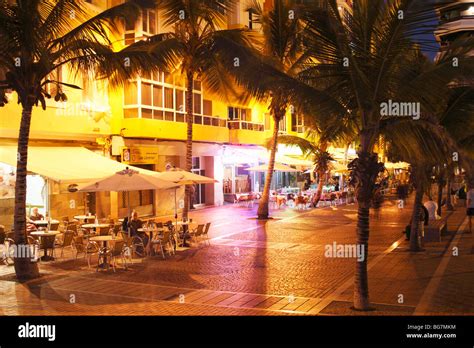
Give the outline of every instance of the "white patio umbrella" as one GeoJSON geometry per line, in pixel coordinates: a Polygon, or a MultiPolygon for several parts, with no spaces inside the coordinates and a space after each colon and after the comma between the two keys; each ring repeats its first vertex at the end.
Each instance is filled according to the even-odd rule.
{"type": "MultiPolygon", "coordinates": [[[[104,191],[127,192],[128,208],[128,216],[130,216],[130,198],[129,191],[164,189],[169,189],[177,187],[175,183],[161,179],[155,176],[141,173],[135,170],[130,169],[127,167],[126,169],[118,172],[110,176],[79,186],[77,191],[88,192],[100,192],[104,191]]],[[[130,228],[128,231],[130,237],[130,228]]]]}
{"type": "MultiPolygon", "coordinates": [[[[287,172],[297,172],[300,171],[289,166],[279,163],[275,163],[274,167],[274,171],[287,172]]],[[[268,164],[264,164],[257,166],[248,168],[245,170],[249,171],[253,171],[264,172],[268,171],[268,164]]]]}
{"type": "MultiPolygon", "coordinates": [[[[219,181],[209,177],[203,176],[176,168],[173,168],[168,171],[157,174],[157,178],[168,181],[180,186],[189,185],[200,184],[215,183],[219,181]]],[[[178,219],[176,196],[177,189],[175,186],[175,220],[177,226],[177,217],[178,219]]],[[[182,244],[185,245],[185,238],[182,244]]]]}

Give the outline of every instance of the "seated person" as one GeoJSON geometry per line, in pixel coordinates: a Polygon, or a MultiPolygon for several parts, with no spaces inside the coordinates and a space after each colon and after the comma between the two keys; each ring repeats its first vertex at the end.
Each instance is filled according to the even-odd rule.
{"type": "Polygon", "coordinates": [[[40,220],[44,220],[44,216],[39,213],[39,211],[37,207],[36,207],[32,209],[32,214],[30,215],[29,220],[34,221],[40,220]]]}
{"type": "Polygon", "coordinates": [[[428,212],[429,220],[436,220],[440,219],[440,215],[439,217],[437,213],[438,205],[432,200],[431,196],[428,201],[424,203],[424,206],[428,212]]]}
{"type": "Polygon", "coordinates": [[[128,225],[129,225],[131,236],[137,236],[141,238],[142,239],[145,246],[146,247],[148,243],[149,239],[148,235],[144,232],[139,232],[138,229],[143,228],[143,223],[138,217],[138,212],[133,210],[131,218],[128,225]]]}

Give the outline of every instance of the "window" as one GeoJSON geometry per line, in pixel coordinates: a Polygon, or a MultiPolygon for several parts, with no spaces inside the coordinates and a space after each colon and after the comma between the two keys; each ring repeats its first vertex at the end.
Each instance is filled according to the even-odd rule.
{"type": "Polygon", "coordinates": [[[152,104],[152,95],[151,97],[152,92],[152,88],[151,84],[146,83],[142,83],[141,86],[141,104],[151,106],[152,104]]]}
{"type": "Polygon", "coordinates": [[[154,85],[153,88],[153,106],[158,107],[163,107],[163,94],[162,96],[163,91],[163,87],[161,86],[154,85]]]}
{"type": "Polygon", "coordinates": [[[271,117],[270,113],[265,113],[264,116],[264,126],[265,130],[270,130],[271,128],[271,117]]]}
{"type": "Polygon", "coordinates": [[[251,109],[246,109],[235,107],[228,107],[228,119],[231,120],[239,120],[251,122],[251,109]]]}
{"type": "Polygon", "coordinates": [[[252,30],[253,28],[253,14],[252,9],[249,9],[248,12],[248,28],[252,30]]]}
{"type": "Polygon", "coordinates": [[[156,30],[156,14],[154,10],[149,10],[147,9],[142,11],[142,30],[144,34],[149,34],[154,35],[157,33],[156,30]]]}
{"type": "Polygon", "coordinates": [[[212,116],[212,100],[205,100],[204,98],[203,103],[203,114],[208,116],[212,116]]]}
{"type": "Polygon", "coordinates": [[[201,114],[202,112],[201,98],[201,94],[194,93],[193,96],[194,100],[193,101],[194,106],[193,104],[194,113],[197,114],[201,114]]]}
{"type": "Polygon", "coordinates": [[[173,93],[173,89],[171,88],[165,87],[165,103],[164,107],[169,109],[173,109],[174,107],[173,93]]]}
{"type": "Polygon", "coordinates": [[[135,41],[135,33],[133,32],[131,33],[125,33],[125,45],[129,45],[134,43],[135,41]]]}
{"type": "Polygon", "coordinates": [[[193,83],[193,89],[199,91],[201,91],[201,81],[197,80],[194,80],[193,83]]]}
{"type": "Polygon", "coordinates": [[[175,90],[176,100],[176,110],[181,112],[185,112],[184,92],[185,91],[179,90],[175,90]]]}
{"type": "Polygon", "coordinates": [[[291,121],[292,131],[295,132],[302,133],[303,131],[303,115],[298,113],[292,113],[291,116],[291,121]]]}
{"type": "Polygon", "coordinates": [[[124,91],[124,101],[125,105],[134,105],[138,104],[138,98],[137,83],[135,82],[128,82],[125,84],[124,91]]]}
{"type": "Polygon", "coordinates": [[[282,132],[286,133],[286,115],[280,120],[279,125],[279,131],[282,132]]]}

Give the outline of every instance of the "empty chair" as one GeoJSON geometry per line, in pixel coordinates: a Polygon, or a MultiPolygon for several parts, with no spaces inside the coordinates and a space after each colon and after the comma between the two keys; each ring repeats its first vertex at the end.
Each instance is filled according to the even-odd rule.
{"type": "Polygon", "coordinates": [[[165,247],[168,252],[169,256],[170,255],[175,252],[174,251],[174,247],[171,239],[172,235],[170,231],[164,231],[162,235],[157,235],[156,238],[151,241],[152,245],[152,247],[159,246],[163,259],[165,258],[165,247]]]}
{"type": "Polygon", "coordinates": [[[66,231],[73,231],[75,234],[76,236],[78,233],[78,224],[76,222],[72,221],[70,223],[69,221],[66,227],[66,231]]]}
{"type": "Polygon", "coordinates": [[[105,227],[100,227],[96,228],[96,234],[101,236],[105,236],[109,234],[109,232],[110,228],[107,226],[105,227]]]}
{"type": "Polygon", "coordinates": [[[111,259],[112,266],[115,273],[116,259],[118,257],[120,257],[125,268],[125,269],[129,268],[127,266],[126,257],[127,251],[126,247],[125,242],[124,240],[115,240],[113,247],[109,249],[109,256],[111,259]]]}
{"type": "Polygon", "coordinates": [[[56,246],[57,247],[61,248],[61,252],[60,257],[62,258],[64,254],[64,249],[68,247],[72,249],[73,248],[72,244],[74,237],[74,231],[66,231],[64,234],[62,241],[58,243],[57,241],[56,246]]]}
{"type": "Polygon", "coordinates": [[[195,229],[189,232],[190,235],[192,240],[193,240],[197,243],[199,243],[199,240],[202,236],[204,232],[205,226],[204,224],[199,224],[195,229]]]}
{"type": "Polygon", "coordinates": [[[51,223],[49,229],[49,230],[53,231],[57,231],[59,227],[59,222],[57,223],[51,223]]]}
{"type": "Polygon", "coordinates": [[[204,237],[210,246],[210,239],[208,234],[211,224],[211,222],[207,222],[209,223],[206,223],[204,230],[201,237],[202,237],[203,239],[204,237]]]}
{"type": "Polygon", "coordinates": [[[89,269],[90,267],[90,260],[93,254],[98,254],[98,253],[100,249],[98,244],[97,243],[93,241],[89,241],[85,246],[84,244],[84,240],[82,236],[78,236],[73,238],[72,246],[76,252],[75,258],[76,260],[79,254],[83,254],[85,259],[86,257],[87,259],[89,269]]]}

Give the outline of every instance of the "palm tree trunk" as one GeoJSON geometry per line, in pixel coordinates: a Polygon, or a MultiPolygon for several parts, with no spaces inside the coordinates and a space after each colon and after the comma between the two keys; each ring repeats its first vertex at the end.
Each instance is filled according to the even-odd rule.
{"type": "Polygon", "coordinates": [[[370,309],[368,282],[367,257],[368,257],[368,244],[370,228],[369,223],[369,213],[370,203],[358,200],[357,233],[357,246],[361,246],[363,248],[365,257],[362,261],[356,260],[356,265],[354,283],[354,309],[366,311],[370,309]]]}
{"type": "Polygon", "coordinates": [[[275,158],[277,149],[278,137],[279,126],[279,122],[281,119],[280,115],[274,115],[274,126],[272,140],[270,156],[267,173],[266,177],[263,191],[261,199],[260,198],[257,214],[257,219],[269,219],[269,202],[270,188],[272,180],[275,162],[275,158]]]}
{"type": "MultiPolygon", "coordinates": [[[[321,198],[323,187],[325,176],[325,172],[322,170],[318,170],[318,184],[316,194],[316,198],[313,204],[315,208],[319,202],[321,198]]],[[[327,149],[328,144],[323,142],[323,143],[320,144],[320,150],[321,152],[325,152],[327,149]]]]}
{"type": "Polygon", "coordinates": [[[418,240],[419,233],[420,227],[420,220],[421,208],[424,191],[421,175],[415,174],[416,186],[416,191],[414,204],[411,223],[410,242],[410,251],[416,252],[421,250],[418,240]]]}
{"type": "Polygon", "coordinates": [[[318,184],[317,189],[315,194],[316,196],[315,200],[313,202],[313,206],[316,207],[319,202],[321,198],[323,187],[325,175],[324,171],[320,170],[318,170],[318,184]]]}
{"type": "MultiPolygon", "coordinates": [[[[26,225],[26,195],[27,185],[26,187],[28,146],[31,120],[32,110],[32,106],[27,103],[23,108],[18,140],[16,184],[15,185],[15,199],[14,222],[14,237],[16,245],[23,245],[27,244],[26,225]]],[[[32,262],[30,258],[26,257],[14,257],[14,267],[17,278],[22,281],[39,277],[39,272],[37,264],[32,262]]]]}
{"type": "Polygon", "coordinates": [[[383,165],[379,164],[377,154],[371,152],[370,141],[369,134],[361,135],[361,148],[356,159],[351,162],[349,166],[352,172],[351,179],[351,184],[355,186],[358,208],[356,239],[357,246],[362,249],[364,253],[364,258],[360,261],[356,259],[356,266],[354,280],[354,309],[359,310],[366,311],[370,310],[367,263],[369,250],[368,245],[370,228],[369,221],[369,211],[374,192],[376,178],[381,170],[383,170],[383,165]]]}
{"type": "MultiPolygon", "coordinates": [[[[194,74],[191,70],[187,72],[186,101],[186,118],[187,126],[186,149],[185,166],[185,170],[190,172],[192,169],[192,165],[193,127],[193,80],[194,74]]],[[[190,200],[191,198],[189,185],[185,185],[185,196],[184,200],[185,202],[182,214],[183,219],[187,219],[190,206],[190,200]]]]}

